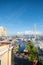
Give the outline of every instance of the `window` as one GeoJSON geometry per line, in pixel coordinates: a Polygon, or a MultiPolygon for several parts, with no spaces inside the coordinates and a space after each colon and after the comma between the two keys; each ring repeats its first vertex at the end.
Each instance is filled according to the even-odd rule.
{"type": "Polygon", "coordinates": [[[0,65],[1,65],[1,59],[0,61],[0,65]]]}

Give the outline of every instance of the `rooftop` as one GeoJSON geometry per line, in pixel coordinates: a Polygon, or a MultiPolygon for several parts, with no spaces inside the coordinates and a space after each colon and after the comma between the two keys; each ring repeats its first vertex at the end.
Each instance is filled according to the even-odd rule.
{"type": "Polygon", "coordinates": [[[10,44],[9,42],[0,42],[0,46],[2,46],[10,44]]]}

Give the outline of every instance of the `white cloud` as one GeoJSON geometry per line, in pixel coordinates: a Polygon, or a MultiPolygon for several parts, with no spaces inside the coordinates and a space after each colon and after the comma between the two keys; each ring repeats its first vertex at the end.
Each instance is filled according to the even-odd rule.
{"type": "Polygon", "coordinates": [[[36,32],[32,31],[26,31],[22,32],[17,32],[17,35],[26,35],[37,34],[41,35],[42,33],[41,32],[37,32],[36,30],[36,32]]]}

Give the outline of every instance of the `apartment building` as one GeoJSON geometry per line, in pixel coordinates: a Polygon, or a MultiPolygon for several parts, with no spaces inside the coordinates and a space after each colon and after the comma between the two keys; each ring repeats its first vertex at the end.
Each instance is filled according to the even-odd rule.
{"type": "Polygon", "coordinates": [[[6,42],[0,42],[0,65],[11,65],[11,52],[13,47],[10,43],[6,42]]]}
{"type": "Polygon", "coordinates": [[[2,26],[0,26],[0,36],[7,36],[7,30],[2,26]]]}

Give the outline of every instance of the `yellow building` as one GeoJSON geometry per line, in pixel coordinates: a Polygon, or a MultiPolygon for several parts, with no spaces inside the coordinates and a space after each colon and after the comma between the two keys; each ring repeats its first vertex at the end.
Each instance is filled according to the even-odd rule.
{"type": "Polygon", "coordinates": [[[11,65],[11,51],[13,47],[12,47],[10,43],[4,42],[0,42],[0,65],[11,65]]]}

